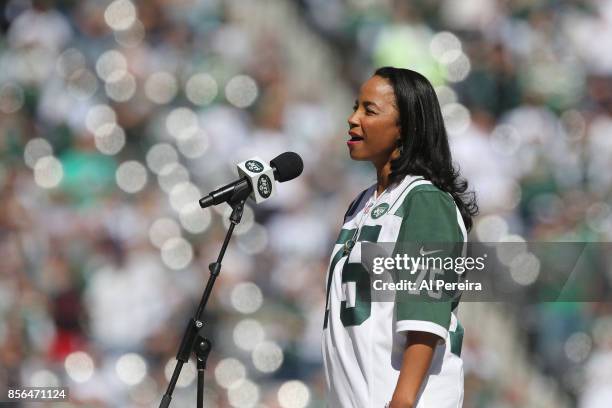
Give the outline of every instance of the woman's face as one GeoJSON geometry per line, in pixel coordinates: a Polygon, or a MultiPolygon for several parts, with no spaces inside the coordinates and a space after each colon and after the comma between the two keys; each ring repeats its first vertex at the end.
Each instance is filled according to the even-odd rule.
{"type": "Polygon", "coordinates": [[[376,167],[384,166],[396,150],[400,138],[399,115],[396,105],[394,91],[387,79],[374,75],[361,86],[358,99],[355,103],[353,114],[348,119],[350,139],[347,143],[351,158],[355,160],[365,160],[373,162],[376,167]]]}

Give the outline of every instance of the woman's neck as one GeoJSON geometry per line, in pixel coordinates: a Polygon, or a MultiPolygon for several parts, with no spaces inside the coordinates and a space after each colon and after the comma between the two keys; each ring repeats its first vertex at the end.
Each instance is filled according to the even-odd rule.
{"type": "Polygon", "coordinates": [[[377,193],[377,196],[380,196],[390,184],[391,164],[390,160],[382,166],[376,168],[377,172],[377,185],[376,189],[377,193]]]}

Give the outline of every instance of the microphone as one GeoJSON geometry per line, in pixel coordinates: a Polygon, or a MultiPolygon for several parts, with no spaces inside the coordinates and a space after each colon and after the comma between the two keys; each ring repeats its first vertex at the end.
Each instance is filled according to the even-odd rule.
{"type": "Polygon", "coordinates": [[[202,208],[206,208],[212,205],[216,205],[228,201],[236,194],[245,193],[250,193],[250,197],[257,203],[263,202],[271,197],[275,190],[272,178],[279,182],[283,182],[291,180],[299,176],[303,170],[303,162],[300,156],[294,152],[285,152],[270,161],[270,165],[265,164],[263,160],[258,157],[254,157],[245,161],[238,163],[238,172],[241,177],[237,180],[221,187],[199,200],[199,204],[202,208]]]}

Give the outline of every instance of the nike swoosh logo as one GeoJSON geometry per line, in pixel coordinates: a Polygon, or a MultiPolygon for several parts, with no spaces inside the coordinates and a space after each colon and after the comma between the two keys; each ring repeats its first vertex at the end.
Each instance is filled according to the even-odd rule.
{"type": "Polygon", "coordinates": [[[421,256],[426,256],[435,253],[443,251],[441,250],[443,249],[436,250],[426,251],[425,252],[424,247],[421,247],[419,252],[421,256]]]}

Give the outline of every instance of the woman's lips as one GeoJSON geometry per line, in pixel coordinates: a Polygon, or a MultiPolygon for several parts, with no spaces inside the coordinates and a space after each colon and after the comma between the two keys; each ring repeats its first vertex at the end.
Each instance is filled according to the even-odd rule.
{"type": "Polygon", "coordinates": [[[347,145],[354,145],[359,143],[363,141],[363,137],[351,132],[349,132],[350,140],[347,141],[347,145]]]}

